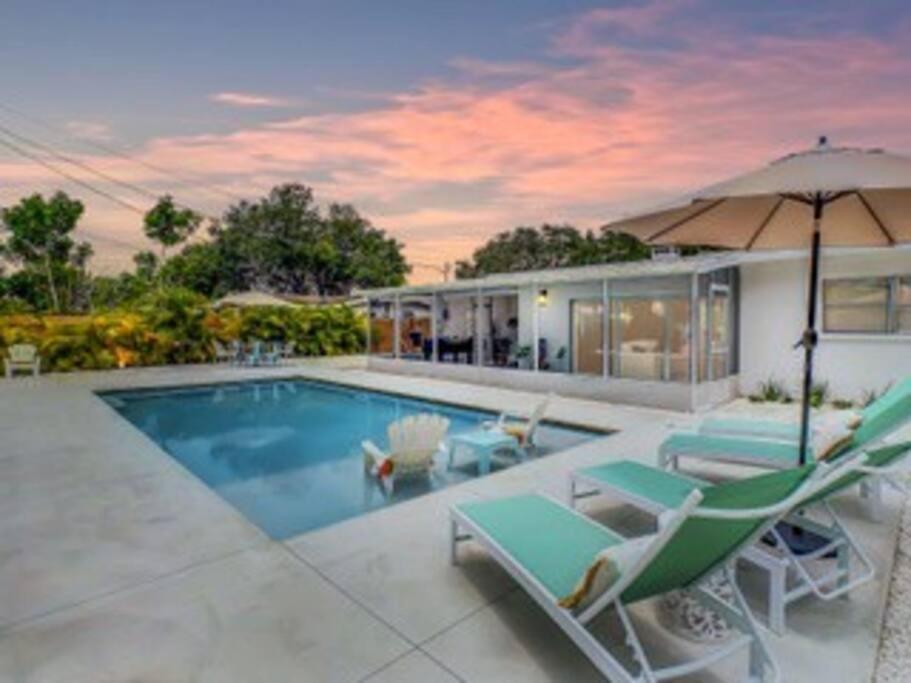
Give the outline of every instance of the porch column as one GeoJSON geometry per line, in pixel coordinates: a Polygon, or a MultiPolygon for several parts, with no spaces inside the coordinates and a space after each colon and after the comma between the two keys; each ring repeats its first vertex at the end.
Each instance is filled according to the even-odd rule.
{"type": "Polygon", "coordinates": [[[438,293],[432,293],[431,318],[431,362],[436,364],[438,356],[438,331],[437,327],[438,313],[438,293]]]}
{"type": "Polygon", "coordinates": [[[372,341],[372,302],[368,297],[366,300],[366,342],[365,355],[369,357],[371,355],[372,341]]]}
{"type": "Polygon", "coordinates": [[[602,375],[606,381],[610,375],[610,302],[609,281],[605,278],[602,282],[602,375]]]}
{"type": "Polygon", "coordinates": [[[393,311],[394,318],[393,325],[393,333],[394,337],[393,344],[393,355],[395,359],[400,359],[400,329],[401,307],[400,295],[396,294],[394,298],[393,311]]]}
{"type": "Polygon", "coordinates": [[[532,356],[533,372],[539,372],[539,338],[540,334],[539,325],[539,302],[538,304],[539,288],[535,282],[532,286],[532,328],[533,336],[532,343],[532,356]]]}
{"type": "Polygon", "coordinates": [[[481,366],[483,363],[482,354],[483,356],[483,344],[481,336],[483,311],[482,289],[477,287],[475,297],[475,307],[474,326],[475,330],[474,341],[474,346],[475,350],[474,357],[474,362],[475,366],[481,366]]]}
{"type": "Polygon", "coordinates": [[[691,276],[690,297],[689,356],[688,362],[689,366],[690,400],[690,411],[696,410],[696,388],[698,381],[698,361],[697,350],[699,346],[700,333],[699,326],[699,312],[698,308],[699,302],[698,279],[698,274],[694,272],[691,276]]]}

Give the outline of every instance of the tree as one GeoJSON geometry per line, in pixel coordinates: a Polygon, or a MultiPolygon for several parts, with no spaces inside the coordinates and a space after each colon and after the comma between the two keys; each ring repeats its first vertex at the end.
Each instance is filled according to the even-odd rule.
{"type": "Polygon", "coordinates": [[[313,273],[317,289],[321,294],[326,293],[338,294],[347,293],[354,287],[365,288],[399,286],[404,284],[406,274],[411,271],[402,253],[402,245],[375,227],[349,204],[331,204],[326,218],[325,241],[331,248],[331,257],[322,269],[313,273]]]}
{"type": "Polygon", "coordinates": [[[74,255],[75,244],[70,235],[75,228],[84,211],[84,205],[62,192],[56,192],[48,201],[40,194],[34,194],[22,200],[17,205],[1,210],[0,217],[3,226],[9,234],[4,250],[7,259],[28,269],[41,271],[46,283],[52,309],[59,312],[61,308],[61,299],[58,286],[61,276],[65,277],[75,257],[76,266],[84,268],[92,249],[85,243],[79,244],[74,255]]]}
{"type": "Polygon", "coordinates": [[[178,254],[170,258],[161,268],[161,278],[173,286],[185,288],[211,298],[227,294],[231,289],[226,280],[220,252],[216,244],[207,243],[188,245],[178,254]]]}
{"type": "Polygon", "coordinates": [[[147,250],[138,252],[133,256],[133,260],[135,267],[135,275],[139,278],[150,282],[155,279],[157,273],[159,268],[159,258],[152,252],[147,250]]]}
{"type": "Polygon", "coordinates": [[[260,288],[281,292],[325,295],[347,293],[355,286],[364,287],[403,283],[409,269],[401,253],[401,245],[374,226],[349,205],[332,205],[325,216],[318,210],[311,189],[299,184],[288,184],[276,187],[257,203],[242,202],[230,208],[220,223],[210,230],[220,264],[221,290],[260,288]]]}
{"type": "Polygon", "coordinates": [[[470,260],[457,262],[456,278],[480,277],[489,274],[587,265],[647,259],[651,253],[649,247],[631,235],[609,231],[603,227],[597,234],[591,231],[581,232],[573,226],[544,224],[539,228],[524,226],[500,233],[474,252],[470,260]]]}
{"type": "Polygon", "coordinates": [[[163,262],[166,258],[167,249],[183,242],[197,230],[202,221],[202,216],[190,209],[183,209],[178,207],[170,195],[165,195],[144,216],[144,233],[148,238],[161,244],[161,257],[163,262]]]}

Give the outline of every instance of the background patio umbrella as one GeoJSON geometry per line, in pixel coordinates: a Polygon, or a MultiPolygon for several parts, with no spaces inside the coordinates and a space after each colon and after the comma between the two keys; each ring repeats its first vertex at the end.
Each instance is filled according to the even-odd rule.
{"type": "Polygon", "coordinates": [[[609,224],[609,229],[630,233],[649,243],[679,245],[708,245],[742,250],[810,248],[810,264],[806,329],[799,344],[805,349],[800,451],[801,463],[805,462],[809,429],[809,397],[813,379],[813,354],[817,344],[816,317],[820,247],[890,246],[911,241],[911,158],[891,154],[878,149],[834,148],[822,137],[815,148],[786,156],[760,169],[709,187],[662,208],[609,224]]]}
{"type": "Polygon", "coordinates": [[[296,307],[296,305],[286,300],[274,295],[257,291],[247,291],[249,292],[233,293],[221,298],[214,303],[214,308],[229,307],[227,306],[246,307],[259,306],[296,307]]]}

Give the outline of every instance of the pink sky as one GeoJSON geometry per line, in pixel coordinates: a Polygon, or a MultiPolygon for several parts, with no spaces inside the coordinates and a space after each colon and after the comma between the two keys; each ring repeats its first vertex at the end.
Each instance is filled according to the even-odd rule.
{"type": "MultiPolygon", "coordinates": [[[[206,178],[237,194],[256,197],[273,184],[292,180],[312,185],[321,201],[349,201],[404,244],[410,261],[437,264],[463,258],[496,232],[521,224],[568,221],[587,228],[810,145],[819,134],[828,134],[834,144],[886,147],[900,153],[911,153],[911,51],[902,41],[845,29],[781,35],[746,33],[725,20],[703,13],[691,19],[689,1],[650,3],[636,8],[594,10],[553,26],[537,60],[501,62],[463,56],[452,59],[450,71],[396,92],[368,93],[374,106],[362,111],[296,116],[283,109],[290,100],[281,93],[214,92],[199,95],[228,107],[270,107],[270,121],[226,132],[150,139],[136,153],[145,162],[206,178]]],[[[105,272],[128,266],[129,250],[143,245],[139,216],[65,184],[61,186],[87,201],[84,231],[96,243],[96,268],[105,272]]],[[[192,184],[168,188],[154,171],[105,153],[79,155],[82,160],[116,177],[175,193],[179,199],[217,214],[224,208],[224,199],[192,184]]],[[[6,203],[32,190],[47,191],[62,184],[41,167],[0,157],[0,201],[6,203]]],[[[117,136],[100,121],[72,121],[72,132],[101,140],[117,136]]],[[[415,269],[413,282],[439,278],[433,270],[415,269]]],[[[151,202],[110,187],[143,209],[151,202]]]]}

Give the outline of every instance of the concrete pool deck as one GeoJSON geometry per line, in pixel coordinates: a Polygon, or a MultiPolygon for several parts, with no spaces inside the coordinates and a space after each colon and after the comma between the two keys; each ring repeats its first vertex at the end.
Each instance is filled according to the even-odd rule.
{"type": "MultiPolygon", "coordinates": [[[[305,376],[497,410],[530,404],[534,398],[520,392],[429,379],[385,375],[333,363],[305,363],[273,369],[211,367],[156,368],[27,378],[0,382],[0,681],[459,681],[600,681],[587,659],[483,551],[464,545],[462,567],[448,564],[448,507],[452,502],[540,489],[562,497],[569,470],[620,456],[654,463],[656,450],[672,424],[688,423],[692,416],[571,399],[557,398],[549,415],[560,421],[622,431],[567,451],[282,542],[272,541],[93,394],[94,390],[218,382],[260,377],[305,376]]],[[[792,607],[788,637],[768,636],[787,681],[869,681],[873,672],[903,500],[889,491],[884,522],[870,523],[853,492],[835,502],[878,565],[878,578],[844,599],[827,603],[809,600],[792,607]]],[[[653,650],[669,654],[692,646],[656,627],[650,604],[633,611],[653,650]]],[[[643,523],[638,516],[601,500],[586,503],[591,513],[634,527],[643,523]]],[[[741,660],[714,669],[713,676],[679,680],[731,680],[741,660]]]]}

